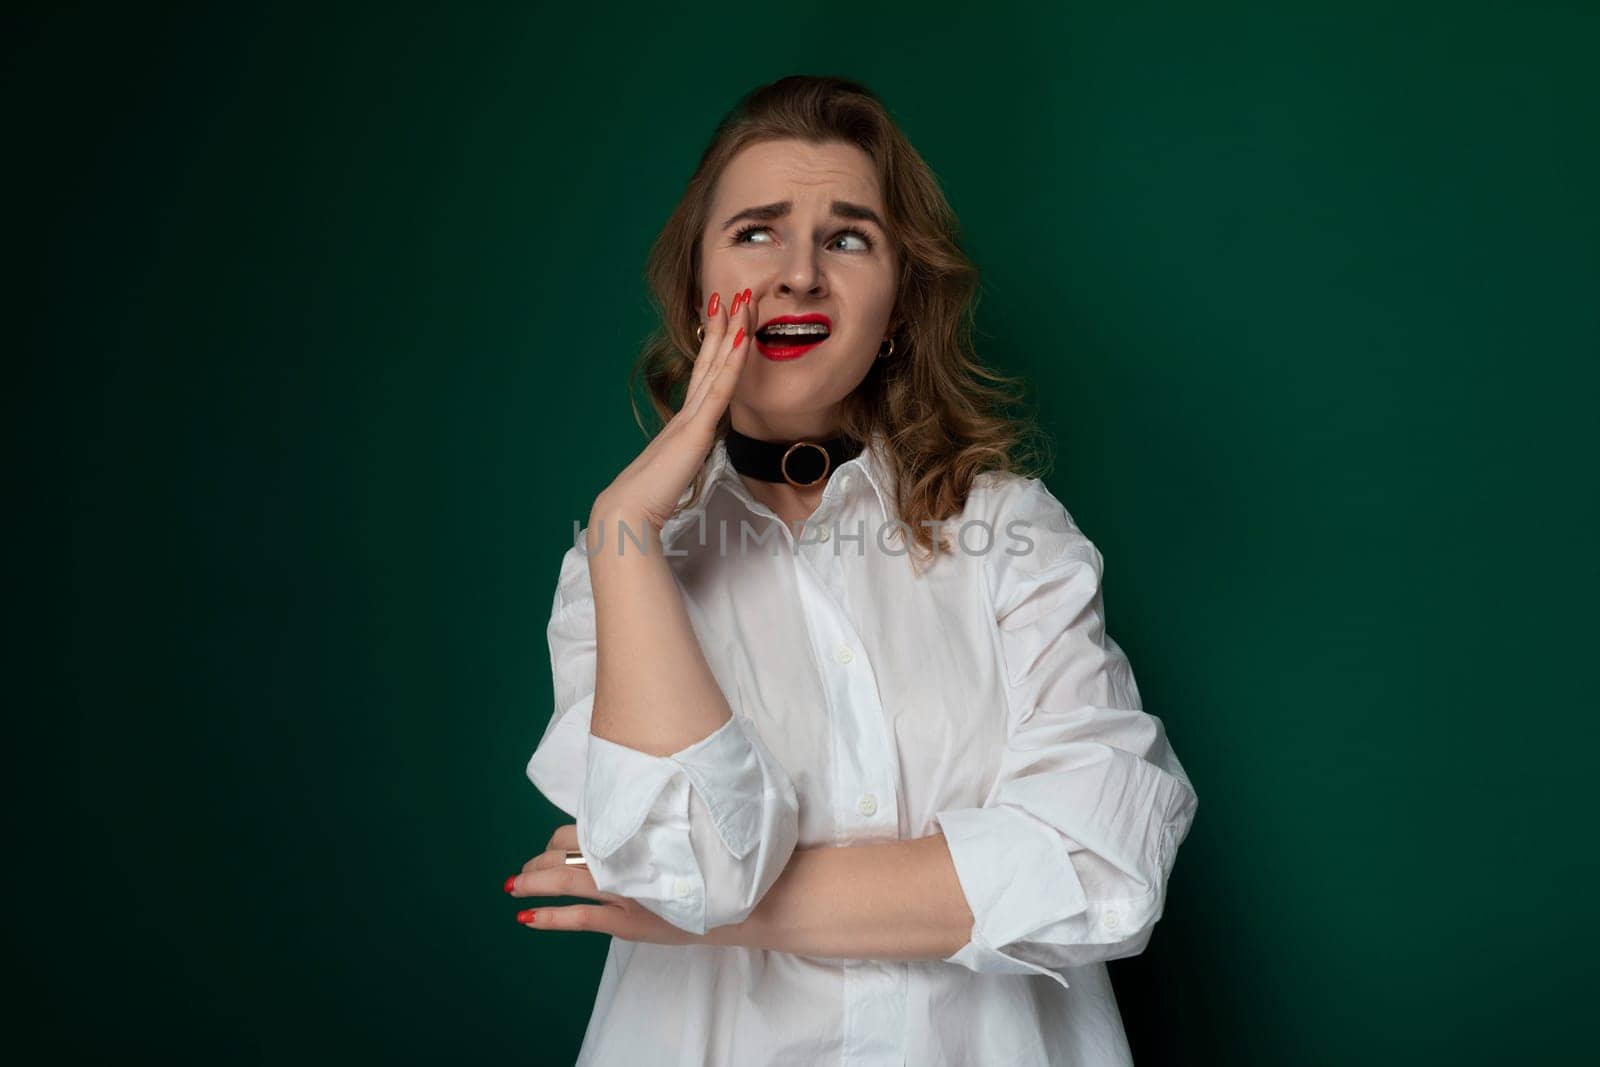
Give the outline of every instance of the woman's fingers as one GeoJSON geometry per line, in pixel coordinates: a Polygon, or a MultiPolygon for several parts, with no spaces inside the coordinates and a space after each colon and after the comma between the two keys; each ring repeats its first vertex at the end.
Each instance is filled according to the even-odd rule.
{"type": "Polygon", "coordinates": [[[726,333],[732,297],[725,301],[719,292],[714,294],[707,306],[706,328],[704,337],[697,355],[685,395],[685,406],[698,392],[701,383],[705,378],[712,360],[708,357],[717,350],[726,333]]]}
{"type": "Polygon", "coordinates": [[[683,405],[677,412],[686,419],[692,419],[706,397],[706,385],[717,373],[717,367],[737,327],[732,324],[746,298],[744,290],[739,290],[724,303],[706,325],[706,344],[702,344],[699,356],[694,362],[694,371],[690,379],[690,387],[683,392],[683,405]]]}
{"type": "Polygon", "coordinates": [[[565,855],[564,850],[551,850],[540,854],[532,858],[523,865],[523,872],[560,866],[576,866],[565,863],[565,855]]]}
{"type": "Polygon", "coordinates": [[[596,932],[616,934],[615,927],[619,918],[615,913],[616,909],[601,905],[572,905],[537,910],[537,920],[523,925],[531,925],[541,929],[596,932]]]}
{"type": "Polygon", "coordinates": [[[573,905],[531,908],[518,912],[517,921],[532,929],[580,931],[608,934],[619,939],[670,945],[684,945],[710,943],[703,936],[691,934],[640,906],[631,903],[627,906],[601,905],[573,905]]]}
{"type": "Polygon", "coordinates": [[[554,832],[547,845],[547,850],[564,849],[579,849],[575,824],[567,824],[560,827],[554,832]]]}
{"type": "Polygon", "coordinates": [[[712,420],[720,419],[736,388],[749,351],[753,346],[753,336],[756,325],[748,289],[738,314],[735,332],[722,362],[716,369],[716,376],[710,384],[710,392],[706,402],[713,410],[712,420]]]}
{"type": "Polygon", "coordinates": [[[680,414],[691,420],[704,419],[713,424],[719,419],[737,383],[738,375],[743,365],[743,354],[750,347],[753,330],[752,292],[747,288],[736,294],[725,329],[725,335],[715,348],[697,388],[687,395],[680,414]]]}
{"type": "Polygon", "coordinates": [[[513,897],[544,896],[576,896],[611,902],[620,902],[627,898],[597,890],[590,873],[586,869],[564,864],[558,854],[545,853],[543,857],[536,857],[525,866],[523,872],[507,881],[507,890],[513,897]],[[539,862],[550,855],[557,856],[555,862],[539,862]]]}

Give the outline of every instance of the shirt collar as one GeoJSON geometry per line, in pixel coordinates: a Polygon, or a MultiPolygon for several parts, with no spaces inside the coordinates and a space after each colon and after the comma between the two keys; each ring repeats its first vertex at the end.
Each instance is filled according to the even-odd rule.
{"type": "MultiPolygon", "coordinates": [[[[893,504],[893,477],[884,434],[875,429],[859,454],[837,467],[829,476],[819,510],[842,493],[858,492],[862,476],[874,494],[884,523],[889,523],[895,512],[893,504]],[[841,475],[852,469],[861,474],[842,489],[841,475]]],[[[667,521],[661,532],[662,544],[668,544],[677,532],[703,514],[713,494],[720,489],[726,489],[752,510],[759,506],[730,462],[724,439],[719,437],[704,464],[704,486],[698,502],[692,508],[682,508],[667,521]]],[[[687,488],[679,503],[688,498],[687,488]]]]}

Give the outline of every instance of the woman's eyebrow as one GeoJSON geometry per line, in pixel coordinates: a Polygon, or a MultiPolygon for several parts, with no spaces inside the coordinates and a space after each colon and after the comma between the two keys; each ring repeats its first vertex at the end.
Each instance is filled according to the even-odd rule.
{"type": "MultiPolygon", "coordinates": [[[[770,221],[788,216],[792,208],[792,202],[786,200],[743,210],[727,219],[720,228],[725,229],[742,220],[770,221]]],[[[836,200],[831,203],[831,211],[834,216],[850,219],[869,221],[887,232],[887,228],[877,213],[869,207],[849,202],[836,200]]]]}

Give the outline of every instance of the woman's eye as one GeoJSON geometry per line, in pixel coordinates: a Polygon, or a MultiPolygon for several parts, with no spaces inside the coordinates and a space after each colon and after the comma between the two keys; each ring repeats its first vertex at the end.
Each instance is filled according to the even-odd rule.
{"type": "Polygon", "coordinates": [[[861,231],[851,229],[841,232],[834,240],[851,239],[857,241],[857,251],[870,251],[873,246],[871,238],[861,231]]]}
{"type": "MultiPolygon", "coordinates": [[[[853,240],[857,244],[846,250],[862,252],[870,252],[874,246],[872,238],[862,231],[855,229],[847,229],[837,234],[830,243],[830,246],[842,240],[853,240]]],[[[770,233],[770,227],[759,225],[747,225],[736,232],[733,237],[733,243],[738,244],[758,243],[745,240],[756,233],[770,233]]]]}

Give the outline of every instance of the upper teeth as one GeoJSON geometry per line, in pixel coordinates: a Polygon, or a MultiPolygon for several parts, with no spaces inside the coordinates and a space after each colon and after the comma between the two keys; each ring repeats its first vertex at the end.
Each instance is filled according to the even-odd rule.
{"type": "Polygon", "coordinates": [[[776,323],[763,328],[762,332],[769,334],[794,335],[828,332],[828,325],[821,323],[776,323]]]}

